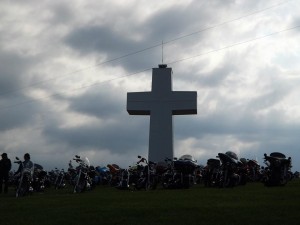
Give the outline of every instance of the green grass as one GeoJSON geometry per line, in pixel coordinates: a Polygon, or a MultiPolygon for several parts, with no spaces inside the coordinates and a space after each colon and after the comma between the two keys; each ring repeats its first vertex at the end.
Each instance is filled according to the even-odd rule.
{"type": "Polygon", "coordinates": [[[268,188],[259,183],[250,183],[246,185],[228,189],[206,188],[202,185],[196,185],[189,189],[179,190],[168,190],[160,189],[153,191],[134,191],[136,192],[118,190],[110,187],[100,186],[92,191],[80,194],[72,194],[71,190],[65,189],[57,191],[50,189],[41,194],[35,193],[31,196],[15,198],[13,190],[7,195],[0,195],[0,224],[29,225],[68,225],[85,224],[89,225],[98,224],[108,224],[135,225],[152,224],[159,225],[176,224],[191,225],[196,224],[215,225],[240,224],[245,225],[249,224],[253,225],[300,224],[300,179],[288,183],[285,187],[276,187],[268,188]]]}

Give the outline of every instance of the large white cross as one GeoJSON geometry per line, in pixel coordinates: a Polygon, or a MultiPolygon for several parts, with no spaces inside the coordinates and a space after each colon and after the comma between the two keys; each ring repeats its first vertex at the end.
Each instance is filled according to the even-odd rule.
{"type": "Polygon", "coordinates": [[[127,93],[127,110],[130,115],[150,115],[150,127],[148,160],[155,162],[160,162],[168,158],[172,159],[174,157],[173,150],[173,115],[197,114],[197,91],[172,91],[172,69],[168,68],[164,65],[160,65],[159,68],[153,68],[152,75],[152,92],[135,92],[127,93]]]}

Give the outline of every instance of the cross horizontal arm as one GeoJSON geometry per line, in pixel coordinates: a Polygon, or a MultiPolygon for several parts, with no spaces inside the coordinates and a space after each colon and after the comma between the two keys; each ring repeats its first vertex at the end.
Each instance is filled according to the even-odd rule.
{"type": "Polygon", "coordinates": [[[127,93],[127,110],[130,115],[150,115],[150,108],[148,103],[151,97],[151,92],[130,92],[132,93],[127,93]]]}
{"type": "Polygon", "coordinates": [[[193,114],[197,114],[197,92],[193,91],[176,91],[172,92],[172,99],[176,99],[176,101],[172,102],[172,107],[171,105],[173,115],[182,115],[193,114]]]}

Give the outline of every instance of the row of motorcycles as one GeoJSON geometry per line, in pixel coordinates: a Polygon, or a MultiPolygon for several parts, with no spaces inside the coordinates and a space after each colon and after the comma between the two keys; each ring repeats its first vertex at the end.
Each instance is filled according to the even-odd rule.
{"type": "MultiPolygon", "coordinates": [[[[109,185],[118,189],[128,189],[139,190],[143,189],[148,190],[155,190],[160,183],[163,188],[188,188],[195,183],[195,170],[201,168],[190,155],[185,155],[178,159],[166,159],[165,162],[157,163],[149,161],[144,157],[138,156],[138,160],[136,164],[126,169],[121,168],[115,164],[109,164],[105,167],[94,167],[90,165],[88,158],[81,158],[77,154],[73,160],[78,164],[74,169],[71,160],[69,163],[69,167],[67,171],[63,169],[60,170],[56,168],[48,173],[41,168],[35,168],[31,170],[25,168],[21,173],[16,176],[13,176],[12,183],[16,185],[16,197],[22,196],[36,192],[44,191],[45,188],[52,186],[56,189],[61,189],[71,185],[73,193],[80,193],[92,189],[98,185],[109,185]]],[[[21,164],[22,162],[18,159],[14,162],[21,164]]]]}
{"type": "Polygon", "coordinates": [[[258,181],[262,182],[266,186],[282,186],[286,185],[288,181],[292,180],[293,175],[291,171],[292,165],[291,158],[286,158],[286,156],[279,152],[274,152],[269,155],[264,154],[264,159],[265,167],[261,167],[256,160],[246,160],[244,157],[239,160],[236,154],[230,151],[224,153],[218,153],[218,156],[215,158],[208,159],[207,164],[203,171],[203,181],[205,186],[210,187],[233,187],[239,185],[244,185],[248,182],[258,181]]]}
{"type": "MultiPolygon", "coordinates": [[[[264,183],[267,186],[283,186],[292,178],[291,167],[291,157],[287,158],[284,154],[277,152],[271,153],[270,155],[264,154],[264,159],[265,167],[261,167],[256,160],[247,160],[243,158],[239,159],[234,152],[229,151],[224,153],[218,153],[218,156],[207,160],[206,166],[202,166],[198,165],[196,160],[190,155],[184,155],[179,158],[167,159],[163,162],[156,163],[149,161],[144,157],[139,156],[136,164],[126,169],[121,168],[115,164],[109,164],[105,167],[92,167],[87,157],[83,158],[77,155],[73,159],[78,165],[74,168],[71,160],[67,171],[57,169],[47,172],[39,165],[36,163],[33,170],[25,169],[19,174],[12,177],[12,183],[16,185],[16,197],[24,196],[33,192],[41,192],[47,187],[53,186],[56,190],[64,188],[68,185],[72,187],[72,193],[80,193],[92,189],[98,185],[109,185],[118,189],[145,190],[155,190],[159,185],[163,188],[168,189],[189,188],[195,184],[203,183],[205,187],[233,187],[239,185],[244,185],[248,182],[257,181],[264,183]]],[[[15,163],[21,164],[22,163],[17,157],[15,163]]]]}

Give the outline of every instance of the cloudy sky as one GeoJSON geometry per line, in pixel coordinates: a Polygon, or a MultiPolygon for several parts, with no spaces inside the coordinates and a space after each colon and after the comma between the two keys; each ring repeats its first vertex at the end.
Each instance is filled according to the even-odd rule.
{"type": "Polygon", "coordinates": [[[293,170],[300,170],[300,15],[300,0],[285,1],[221,0],[202,1],[190,0],[179,1],[111,0],[92,1],[80,0],[39,1],[35,0],[1,0],[0,8],[0,152],[7,152],[11,160],[16,156],[23,157],[24,153],[29,152],[33,161],[44,165],[47,169],[66,168],[69,160],[76,154],[88,157],[94,166],[116,163],[124,167],[135,163],[138,155],[148,156],[149,116],[131,116],[126,111],[126,92],[151,91],[152,69],[162,63],[162,41],[163,45],[163,62],[173,69],[173,91],[198,91],[198,115],[174,116],[174,155],[192,154],[202,164],[209,158],[215,158],[218,152],[233,151],[240,157],[257,159],[263,165],[263,154],[279,151],[293,158],[293,170]]]}

